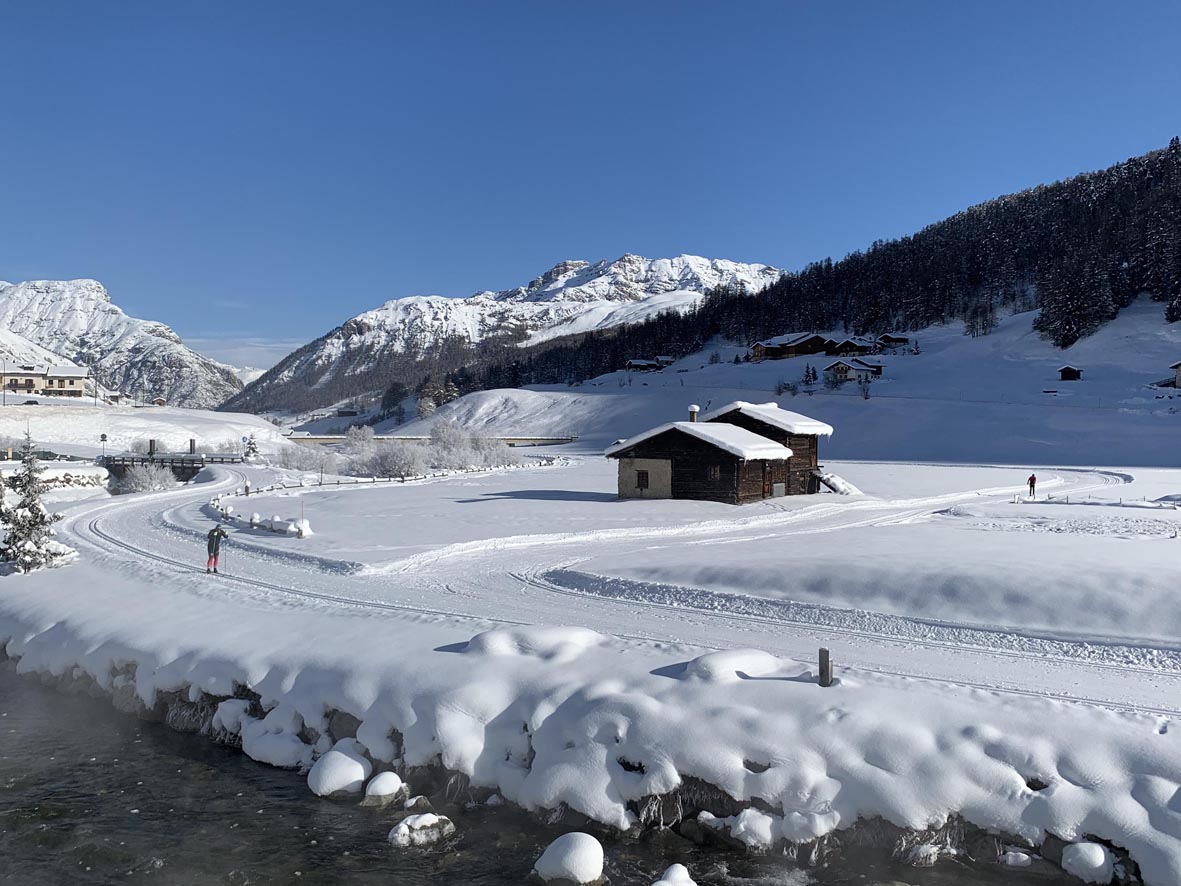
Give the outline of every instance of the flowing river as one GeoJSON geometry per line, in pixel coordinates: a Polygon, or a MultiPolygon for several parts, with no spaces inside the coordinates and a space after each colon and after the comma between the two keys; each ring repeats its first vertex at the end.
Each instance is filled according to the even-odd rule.
{"type": "MultiPolygon", "coordinates": [[[[39,886],[139,883],[173,886],[246,886],[250,884],[381,886],[522,884],[547,843],[563,832],[511,808],[466,808],[431,798],[458,826],[458,836],[434,850],[396,850],[385,842],[390,813],[312,796],[301,775],[256,764],[238,751],[116,712],[106,701],[60,693],[18,676],[8,664],[0,666],[0,883],[39,886]]],[[[751,858],[714,849],[701,849],[673,834],[641,841],[605,840],[609,881],[618,886],[648,886],[673,861],[686,864],[697,883],[741,886],[827,884],[914,884],[918,886],[1021,886],[1054,882],[1015,871],[942,862],[932,868],[917,868],[889,861],[881,850],[841,858],[825,867],[802,870],[783,857],[751,858]]]]}

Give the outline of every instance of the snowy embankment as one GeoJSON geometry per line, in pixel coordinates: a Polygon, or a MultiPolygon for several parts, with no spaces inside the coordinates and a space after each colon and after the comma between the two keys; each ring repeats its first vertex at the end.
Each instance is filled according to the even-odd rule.
{"type": "Polygon", "coordinates": [[[289,607],[264,611],[217,593],[139,595],[136,617],[123,616],[129,585],[109,582],[77,589],[49,588],[39,575],[6,592],[0,607],[0,634],[20,671],[93,681],[131,706],[177,722],[189,717],[240,743],[248,756],[277,766],[307,766],[346,735],[330,734],[330,719],[337,710],[357,718],[356,738],[377,766],[412,774],[416,767],[440,765],[529,809],[570,808],[620,829],[697,817],[757,849],[816,839],[863,818],[881,817],[904,829],[938,828],[954,815],[1036,845],[1050,832],[1069,842],[1096,838],[1127,848],[1149,884],[1174,884],[1181,856],[1175,798],[1181,790],[1181,732],[1159,717],[1121,714],[1095,708],[841,670],[836,687],[819,689],[811,665],[752,650],[709,652],[668,644],[639,643],[575,628],[499,627],[475,633],[475,624],[378,612],[327,615],[289,607]]]}

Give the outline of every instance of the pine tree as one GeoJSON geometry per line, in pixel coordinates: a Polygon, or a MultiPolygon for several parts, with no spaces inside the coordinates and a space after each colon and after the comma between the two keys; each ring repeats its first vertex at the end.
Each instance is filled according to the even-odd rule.
{"type": "Polygon", "coordinates": [[[22,448],[22,465],[8,482],[9,487],[20,497],[15,505],[3,507],[7,533],[0,547],[0,562],[12,563],[22,572],[27,573],[40,568],[55,566],[77,554],[73,550],[53,540],[52,524],[61,518],[61,514],[51,514],[45,507],[41,499],[47,488],[42,478],[43,470],[35,454],[33,441],[28,433],[22,448]]]}
{"type": "Polygon", "coordinates": [[[247,458],[257,457],[259,454],[259,449],[255,434],[252,432],[248,437],[245,445],[244,456],[247,458]]]}

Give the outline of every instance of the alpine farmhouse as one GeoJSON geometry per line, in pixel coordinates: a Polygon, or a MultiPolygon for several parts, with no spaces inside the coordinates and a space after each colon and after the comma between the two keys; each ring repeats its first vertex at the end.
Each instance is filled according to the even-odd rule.
{"type": "Polygon", "coordinates": [[[780,496],[812,493],[819,491],[818,437],[832,435],[831,425],[780,408],[774,404],[753,404],[737,401],[699,417],[699,407],[690,407],[688,421],[667,423],[610,446],[604,455],[618,461],[618,491],[621,498],[696,499],[742,504],[780,496]]]}

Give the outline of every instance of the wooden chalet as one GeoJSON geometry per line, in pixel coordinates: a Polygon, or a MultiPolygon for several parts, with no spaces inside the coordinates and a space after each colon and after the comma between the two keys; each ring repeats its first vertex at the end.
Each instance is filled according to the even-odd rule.
{"type": "Polygon", "coordinates": [[[1082,369],[1068,365],[1064,365],[1057,370],[1060,374],[1060,381],[1076,381],[1081,380],[1082,373],[1082,369]]]}
{"type": "Polygon", "coordinates": [[[663,368],[662,364],[655,360],[643,359],[630,359],[625,365],[625,369],[629,371],[657,371],[663,368]]]}
{"type": "Polygon", "coordinates": [[[876,338],[877,343],[886,348],[890,348],[903,347],[909,344],[909,337],[894,333],[883,333],[876,338]]]}
{"type": "Polygon", "coordinates": [[[779,408],[775,403],[755,404],[742,401],[736,401],[712,411],[701,417],[702,422],[732,424],[774,441],[790,449],[792,454],[787,463],[786,495],[812,494],[819,491],[818,437],[832,435],[833,429],[830,425],[801,414],[779,408]]]}
{"type": "Polygon", "coordinates": [[[825,350],[826,355],[833,356],[857,356],[870,354],[880,347],[877,342],[867,339],[856,337],[851,337],[838,340],[830,340],[825,350]]]}
{"type": "Polygon", "coordinates": [[[1181,389],[1181,362],[1176,362],[1178,363],[1171,364],[1169,368],[1175,371],[1174,386],[1181,389]]]}
{"type": "Polygon", "coordinates": [[[821,335],[813,333],[789,333],[758,342],[751,346],[751,359],[757,362],[769,359],[783,359],[800,356],[824,353],[829,340],[821,335]]]}
{"type": "Polygon", "coordinates": [[[788,463],[793,453],[788,447],[737,425],[723,422],[698,422],[696,409],[691,409],[690,421],[667,423],[607,448],[605,456],[618,460],[618,490],[621,498],[692,499],[741,504],[785,494],[788,486],[788,463]]]}
{"type": "Polygon", "coordinates": [[[860,380],[866,378],[877,378],[882,376],[884,371],[884,365],[873,361],[868,361],[858,358],[854,358],[846,360],[838,360],[824,367],[823,371],[828,374],[843,382],[855,379],[860,380]]]}

